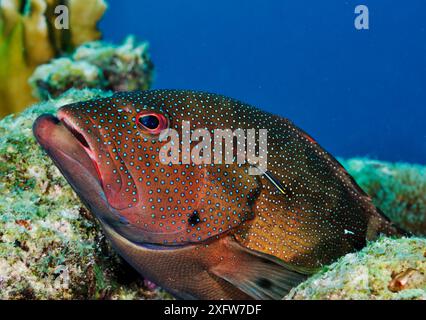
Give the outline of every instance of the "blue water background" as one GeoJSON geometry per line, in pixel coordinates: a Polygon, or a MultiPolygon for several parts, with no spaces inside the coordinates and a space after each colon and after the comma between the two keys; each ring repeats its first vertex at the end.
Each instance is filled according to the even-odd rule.
{"type": "Polygon", "coordinates": [[[231,96],[288,118],[316,138],[326,149],[335,155],[344,157],[365,156],[385,160],[426,164],[426,0],[393,1],[293,0],[269,0],[264,1],[246,0],[175,0],[163,1],[109,0],[110,7],[101,25],[106,40],[117,42],[129,34],[135,34],[139,40],[149,40],[151,54],[156,67],[155,88],[182,88],[209,91],[231,96]],[[370,30],[357,31],[354,26],[354,7],[359,4],[366,4],[370,11],[370,30]]]}

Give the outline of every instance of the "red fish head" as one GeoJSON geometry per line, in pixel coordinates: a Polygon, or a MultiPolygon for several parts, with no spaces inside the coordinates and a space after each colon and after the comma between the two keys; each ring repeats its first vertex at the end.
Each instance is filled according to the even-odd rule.
{"type": "Polygon", "coordinates": [[[202,241],[227,232],[251,217],[252,213],[250,206],[257,188],[256,178],[245,176],[243,169],[230,166],[213,168],[206,165],[161,163],[160,158],[160,150],[167,142],[161,140],[160,136],[170,128],[179,130],[182,120],[191,120],[191,112],[184,112],[184,103],[165,103],[161,95],[147,96],[140,94],[119,94],[112,97],[64,106],[58,111],[57,118],[50,116],[42,116],[35,123],[34,132],[37,139],[57,165],[79,196],[100,219],[106,221],[128,237],[136,241],[158,244],[182,244],[202,241]],[[245,192],[234,191],[236,185],[244,186],[245,192]]]}
{"type": "Polygon", "coordinates": [[[149,188],[137,188],[144,182],[144,178],[149,175],[149,167],[154,164],[161,147],[158,138],[160,133],[168,128],[169,122],[167,116],[159,110],[145,110],[127,105],[126,101],[116,99],[104,101],[104,104],[97,104],[95,100],[90,104],[83,103],[62,107],[57,114],[58,119],[63,125],[75,138],[90,158],[95,168],[109,204],[113,208],[117,210],[128,210],[140,206],[148,195],[143,193],[149,188]]]}

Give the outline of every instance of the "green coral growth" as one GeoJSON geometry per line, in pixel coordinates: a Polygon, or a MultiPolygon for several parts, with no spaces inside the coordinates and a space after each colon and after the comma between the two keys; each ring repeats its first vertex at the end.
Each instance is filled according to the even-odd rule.
{"type": "Polygon", "coordinates": [[[33,94],[41,100],[58,97],[62,93],[71,88],[79,89],[86,88],[93,88],[116,91],[123,91],[146,90],[150,88],[153,80],[153,66],[148,53],[148,45],[146,42],[140,43],[135,43],[133,37],[128,37],[122,45],[118,46],[98,41],[85,44],[79,47],[71,56],[54,59],[49,63],[38,67],[30,79],[30,84],[33,89],[33,94]]]}
{"type": "Polygon", "coordinates": [[[57,169],[37,144],[32,133],[32,125],[37,116],[43,113],[54,113],[62,105],[101,96],[102,98],[111,94],[97,90],[71,90],[56,100],[36,105],[16,117],[9,116],[0,121],[0,299],[54,299],[109,298],[113,299],[128,298],[158,298],[167,296],[159,290],[149,292],[138,274],[120,259],[109,246],[92,215],[85,208],[57,169]]]}
{"type": "Polygon", "coordinates": [[[291,291],[285,299],[405,299],[426,299],[426,239],[416,238],[390,239],[381,237],[377,242],[371,243],[365,248],[357,253],[348,254],[312,277],[291,291]]]}
{"type": "Polygon", "coordinates": [[[372,197],[374,204],[380,208],[389,218],[401,227],[418,235],[426,235],[426,167],[418,165],[399,163],[390,163],[360,158],[359,159],[341,160],[342,163],[366,193],[372,197]]]}

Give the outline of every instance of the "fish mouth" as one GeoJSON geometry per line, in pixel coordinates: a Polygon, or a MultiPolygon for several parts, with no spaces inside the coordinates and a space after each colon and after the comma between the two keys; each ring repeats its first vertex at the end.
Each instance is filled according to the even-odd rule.
{"type": "Polygon", "coordinates": [[[96,125],[90,117],[84,118],[85,124],[82,128],[80,122],[81,119],[77,112],[70,106],[66,106],[59,109],[56,117],[52,115],[43,115],[36,120],[33,128],[34,134],[40,145],[44,148],[68,181],[79,195],[83,196],[80,190],[86,182],[84,180],[75,182],[75,176],[79,169],[83,171],[102,188],[103,193],[111,207],[118,210],[129,208],[129,202],[133,205],[137,204],[137,201],[133,201],[137,194],[135,189],[132,199],[126,198],[127,189],[130,189],[129,185],[133,185],[136,189],[133,178],[130,174],[123,174],[129,171],[126,164],[118,153],[114,155],[114,159],[111,159],[109,147],[106,144],[110,144],[111,148],[115,148],[115,144],[113,140],[106,142],[100,128],[96,125]]]}
{"type": "Polygon", "coordinates": [[[34,135],[37,141],[48,154],[68,181],[76,190],[80,190],[79,194],[84,198],[88,196],[86,192],[93,192],[105,198],[102,186],[102,180],[98,165],[93,152],[88,141],[66,118],[57,117],[47,114],[39,117],[35,122],[33,126],[34,135]]]}
{"type": "MultiPolygon", "coordinates": [[[[69,132],[80,145],[92,161],[92,164],[96,171],[99,182],[102,184],[102,177],[98,162],[97,162],[96,158],[95,153],[90,146],[89,142],[88,141],[84,135],[75,127],[71,121],[59,112],[58,115],[58,120],[69,132]]],[[[86,168],[87,170],[87,165],[86,168]]]]}

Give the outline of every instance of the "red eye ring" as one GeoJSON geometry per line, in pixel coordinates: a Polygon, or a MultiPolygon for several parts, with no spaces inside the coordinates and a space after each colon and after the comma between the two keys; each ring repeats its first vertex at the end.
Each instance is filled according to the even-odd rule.
{"type": "Polygon", "coordinates": [[[145,133],[153,135],[158,135],[164,130],[168,128],[168,119],[162,114],[150,111],[146,111],[138,114],[136,118],[136,121],[140,129],[142,129],[145,133]]]}

